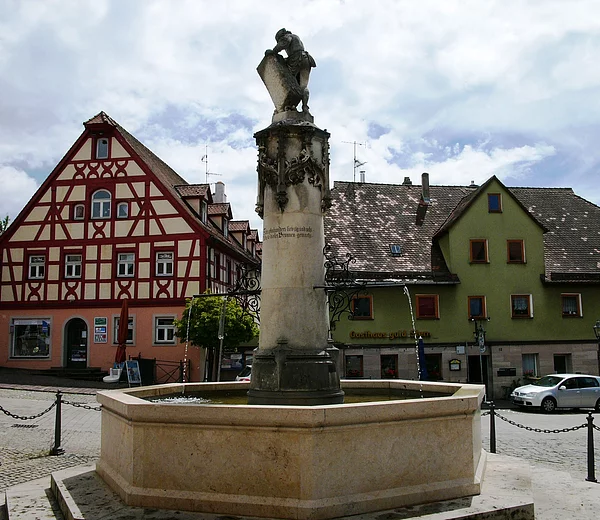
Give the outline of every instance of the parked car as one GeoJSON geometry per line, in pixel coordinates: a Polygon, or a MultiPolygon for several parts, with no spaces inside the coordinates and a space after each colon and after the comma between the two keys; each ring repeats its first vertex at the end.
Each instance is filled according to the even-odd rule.
{"type": "Polygon", "coordinates": [[[251,372],[252,366],[250,365],[246,365],[242,370],[236,377],[235,380],[238,381],[250,381],[251,379],[251,372]]]}
{"type": "Polygon", "coordinates": [[[511,399],[514,404],[526,407],[540,407],[543,412],[552,412],[557,408],[593,408],[600,412],[600,377],[582,374],[551,374],[543,377],[533,383],[516,388],[511,394],[511,399]]]}

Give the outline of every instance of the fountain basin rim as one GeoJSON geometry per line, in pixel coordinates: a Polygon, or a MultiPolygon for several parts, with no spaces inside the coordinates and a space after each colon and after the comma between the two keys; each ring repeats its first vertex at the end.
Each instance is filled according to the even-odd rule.
{"type": "Polygon", "coordinates": [[[442,397],[426,397],[419,399],[405,399],[357,403],[304,406],[277,405],[171,404],[147,401],[143,398],[187,392],[242,390],[251,388],[249,382],[201,383],[176,383],[97,392],[97,400],[103,405],[103,410],[137,422],[164,422],[182,424],[211,424],[277,427],[284,425],[288,427],[312,428],[326,426],[352,424],[359,420],[367,422],[391,422],[402,420],[470,414],[480,409],[483,398],[482,385],[454,383],[423,382],[403,380],[342,380],[342,388],[418,391],[422,388],[424,392],[447,393],[442,397]]]}

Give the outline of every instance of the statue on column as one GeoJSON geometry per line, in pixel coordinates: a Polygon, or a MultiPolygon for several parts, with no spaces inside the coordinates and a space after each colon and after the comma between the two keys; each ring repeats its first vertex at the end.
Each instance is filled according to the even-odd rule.
{"type": "Polygon", "coordinates": [[[298,36],[283,28],[276,33],[275,38],[278,44],[272,49],[265,50],[265,55],[277,54],[282,51],[286,51],[287,57],[284,62],[300,87],[302,100],[302,111],[306,113],[309,111],[308,103],[309,95],[308,85],[311,68],[316,67],[316,63],[312,56],[305,50],[302,42],[298,36]]]}

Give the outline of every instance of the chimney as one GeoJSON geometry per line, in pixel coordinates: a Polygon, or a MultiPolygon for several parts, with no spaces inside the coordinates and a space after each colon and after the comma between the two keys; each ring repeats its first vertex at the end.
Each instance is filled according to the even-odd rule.
{"type": "Polygon", "coordinates": [[[402,184],[408,186],[412,186],[412,182],[410,178],[411,177],[406,176],[405,178],[404,176],[404,180],[402,184]]]}
{"type": "Polygon", "coordinates": [[[360,181],[361,183],[365,183],[365,170],[361,170],[360,173],[360,181]]]}
{"type": "Polygon", "coordinates": [[[426,205],[430,204],[430,199],[429,178],[429,174],[427,173],[422,173],[422,190],[421,201],[426,205]]]}
{"type": "Polygon", "coordinates": [[[226,203],[227,201],[227,197],[225,193],[225,184],[221,181],[219,181],[215,183],[215,192],[213,196],[213,203],[226,203]]]}

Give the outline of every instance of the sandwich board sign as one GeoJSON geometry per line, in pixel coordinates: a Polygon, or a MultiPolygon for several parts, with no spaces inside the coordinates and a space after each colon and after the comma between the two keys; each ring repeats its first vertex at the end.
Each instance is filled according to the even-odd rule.
{"type": "Polygon", "coordinates": [[[137,360],[129,360],[125,362],[125,367],[127,375],[128,382],[130,387],[133,385],[137,385],[142,386],[139,364],[137,360]]]}

